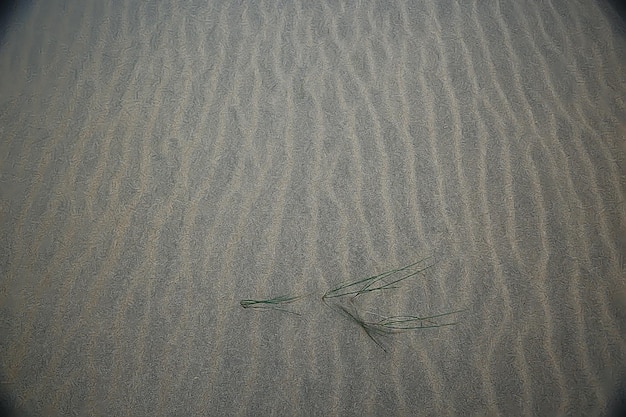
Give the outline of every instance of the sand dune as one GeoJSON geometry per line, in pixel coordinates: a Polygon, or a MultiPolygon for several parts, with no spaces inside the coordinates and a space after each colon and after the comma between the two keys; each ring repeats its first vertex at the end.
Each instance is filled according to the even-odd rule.
{"type": "Polygon", "coordinates": [[[625,188],[626,120],[626,41],[616,14],[601,2],[548,2],[373,2],[176,2],[36,1],[14,14],[0,49],[0,234],[1,382],[8,404],[30,415],[392,416],[529,415],[536,416],[607,415],[626,376],[625,188]],[[433,266],[394,289],[360,296],[358,310],[373,317],[396,315],[431,315],[462,309],[458,325],[401,332],[384,338],[385,353],[354,320],[320,300],[326,290],[431,256],[433,266]],[[281,295],[304,296],[288,306],[299,314],[241,307],[240,299],[267,299],[281,295]]]}

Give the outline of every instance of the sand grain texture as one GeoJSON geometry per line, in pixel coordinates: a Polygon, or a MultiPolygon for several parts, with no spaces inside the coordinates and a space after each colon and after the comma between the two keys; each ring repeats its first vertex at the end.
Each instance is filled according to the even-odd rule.
{"type": "Polygon", "coordinates": [[[29,415],[414,416],[537,416],[606,415],[626,378],[626,186],[626,35],[611,8],[595,1],[307,2],[170,2],[54,1],[35,1],[14,16],[0,47],[0,333],[2,389],[9,402],[29,415]],[[360,308],[374,313],[428,315],[466,308],[459,325],[401,333],[384,339],[386,354],[358,325],[320,300],[328,288],[406,265],[431,254],[437,264],[396,291],[364,296],[360,308]],[[240,308],[240,300],[283,296],[307,295],[288,306],[300,314],[240,308]]]}

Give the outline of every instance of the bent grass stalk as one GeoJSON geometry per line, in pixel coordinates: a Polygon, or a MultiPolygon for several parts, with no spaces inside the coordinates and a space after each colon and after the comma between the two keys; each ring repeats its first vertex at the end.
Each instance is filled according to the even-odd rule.
{"type": "Polygon", "coordinates": [[[460,313],[466,310],[461,310],[423,317],[417,316],[384,316],[373,313],[368,313],[381,317],[379,321],[371,321],[363,319],[359,314],[355,306],[351,309],[342,304],[335,304],[340,310],[363,329],[369,338],[373,340],[383,351],[387,352],[387,350],[381,342],[377,338],[383,337],[404,331],[421,329],[434,328],[456,325],[458,321],[439,323],[436,319],[460,313]]]}
{"type": "Polygon", "coordinates": [[[389,271],[353,282],[343,284],[326,292],[321,299],[344,297],[350,295],[356,297],[362,294],[379,290],[394,289],[398,288],[397,284],[426,270],[435,264],[430,264],[417,270],[395,279],[390,282],[384,281],[389,277],[393,275],[410,269],[431,258],[427,257],[407,266],[389,271]]]}
{"type": "Polygon", "coordinates": [[[240,305],[245,309],[250,308],[263,309],[267,309],[285,312],[293,314],[300,316],[300,314],[296,312],[290,310],[284,307],[285,305],[299,300],[303,296],[291,296],[283,295],[275,298],[260,300],[246,299],[240,301],[240,305]]]}

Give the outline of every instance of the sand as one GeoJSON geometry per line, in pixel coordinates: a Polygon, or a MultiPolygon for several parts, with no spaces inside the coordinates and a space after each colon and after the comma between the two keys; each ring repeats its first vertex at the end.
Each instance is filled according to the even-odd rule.
{"type": "Polygon", "coordinates": [[[626,186],[626,32],[616,13],[601,1],[358,1],[350,2],[194,1],[38,1],[20,7],[3,36],[0,51],[0,386],[6,405],[26,415],[155,416],[590,416],[611,414],[626,382],[626,186]],[[426,316],[464,308],[455,326],[406,331],[383,338],[383,351],[354,320],[320,300],[327,289],[412,263],[429,256],[434,266],[395,289],[358,298],[360,314],[426,316]],[[299,314],[242,308],[241,299],[266,299],[283,295],[304,296],[288,306],[299,314]]]}

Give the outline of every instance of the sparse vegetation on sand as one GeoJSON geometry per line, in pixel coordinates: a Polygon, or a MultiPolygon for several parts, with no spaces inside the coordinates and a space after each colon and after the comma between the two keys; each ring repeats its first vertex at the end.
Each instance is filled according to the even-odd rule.
{"type": "MultiPolygon", "coordinates": [[[[357,304],[357,297],[398,288],[408,279],[423,273],[434,265],[428,257],[406,266],[381,273],[377,275],[351,282],[341,284],[325,292],[321,298],[324,303],[336,309],[363,329],[367,335],[371,339],[382,349],[386,351],[381,339],[392,334],[404,331],[451,326],[457,324],[455,316],[465,310],[460,310],[427,316],[407,315],[387,316],[369,312],[364,316],[360,314],[357,304]]],[[[243,308],[253,308],[277,310],[301,316],[300,314],[287,309],[285,305],[303,298],[303,296],[283,296],[261,300],[241,300],[240,303],[243,308]]]]}

